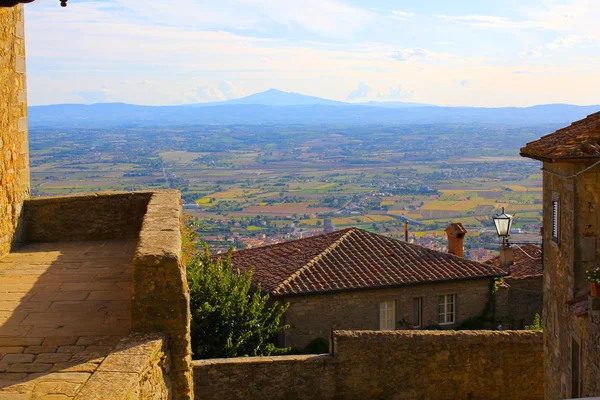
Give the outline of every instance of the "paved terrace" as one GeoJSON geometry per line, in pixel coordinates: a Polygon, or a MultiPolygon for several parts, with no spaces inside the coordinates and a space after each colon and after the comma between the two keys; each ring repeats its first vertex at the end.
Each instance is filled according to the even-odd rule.
{"type": "Polygon", "coordinates": [[[132,290],[132,263],[137,240],[48,243],[28,244],[0,260],[0,399],[72,399],[117,343],[129,333],[132,290]]]}
{"type": "Polygon", "coordinates": [[[62,197],[30,199],[25,202],[17,233],[19,241],[12,251],[0,259],[0,400],[97,400],[191,398],[191,355],[189,335],[189,302],[184,267],[181,261],[180,198],[178,191],[102,193],[62,197]]]}

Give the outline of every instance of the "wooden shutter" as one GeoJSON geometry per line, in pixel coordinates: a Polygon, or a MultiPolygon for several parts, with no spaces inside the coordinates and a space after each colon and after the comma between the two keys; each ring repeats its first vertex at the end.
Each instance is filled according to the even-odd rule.
{"type": "Polygon", "coordinates": [[[552,237],[553,241],[557,242],[558,241],[559,219],[559,202],[557,199],[553,200],[552,201],[552,237]]]}

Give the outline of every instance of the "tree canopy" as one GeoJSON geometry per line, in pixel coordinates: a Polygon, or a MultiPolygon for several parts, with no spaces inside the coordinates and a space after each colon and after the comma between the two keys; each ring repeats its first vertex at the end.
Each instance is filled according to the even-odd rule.
{"type": "Polygon", "coordinates": [[[190,292],[192,348],[195,358],[217,358],[228,357],[270,355],[285,352],[287,349],[277,347],[273,342],[274,338],[288,326],[280,326],[281,317],[289,305],[269,301],[269,296],[261,293],[260,286],[252,287],[252,271],[242,272],[233,269],[231,261],[231,250],[226,257],[212,257],[206,244],[203,252],[199,252],[187,263],[187,276],[190,292]]]}

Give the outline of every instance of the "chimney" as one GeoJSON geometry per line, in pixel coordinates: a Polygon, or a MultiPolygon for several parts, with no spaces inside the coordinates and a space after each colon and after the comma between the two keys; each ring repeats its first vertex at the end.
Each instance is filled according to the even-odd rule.
{"type": "Polygon", "coordinates": [[[509,272],[509,268],[514,262],[514,258],[513,249],[509,245],[503,244],[502,244],[500,248],[500,254],[499,259],[501,268],[504,269],[509,272]]]}
{"type": "Polygon", "coordinates": [[[463,241],[465,236],[467,232],[461,223],[451,223],[445,230],[448,240],[448,252],[455,255],[459,257],[463,257],[464,252],[463,241]]]}

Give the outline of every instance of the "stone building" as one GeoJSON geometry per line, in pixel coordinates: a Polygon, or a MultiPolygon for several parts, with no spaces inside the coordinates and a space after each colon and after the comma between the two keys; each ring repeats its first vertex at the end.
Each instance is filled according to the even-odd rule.
{"type": "Polygon", "coordinates": [[[284,323],[291,324],[281,345],[302,349],[316,338],[328,339],[333,329],[379,330],[418,329],[429,327],[455,328],[471,317],[481,317],[490,298],[490,288],[493,280],[506,274],[501,269],[423,247],[356,228],[348,228],[330,233],[273,245],[234,252],[232,258],[233,266],[242,270],[252,269],[254,282],[276,299],[291,303],[284,316],[284,323]]]}
{"type": "Polygon", "coordinates": [[[534,244],[525,244],[509,249],[513,252],[511,264],[503,265],[500,261],[500,255],[484,262],[502,269],[507,274],[498,286],[495,296],[495,306],[494,313],[496,324],[502,325],[502,329],[523,329],[528,325],[532,325],[536,314],[543,315],[543,275],[542,248],[534,244]]]}
{"type": "Polygon", "coordinates": [[[600,396],[600,305],[597,298],[591,297],[586,275],[586,270],[600,267],[600,131],[600,113],[596,113],[529,144],[521,149],[521,156],[543,161],[543,247],[544,281],[545,391],[546,399],[560,399],[573,397],[600,396]]]}

